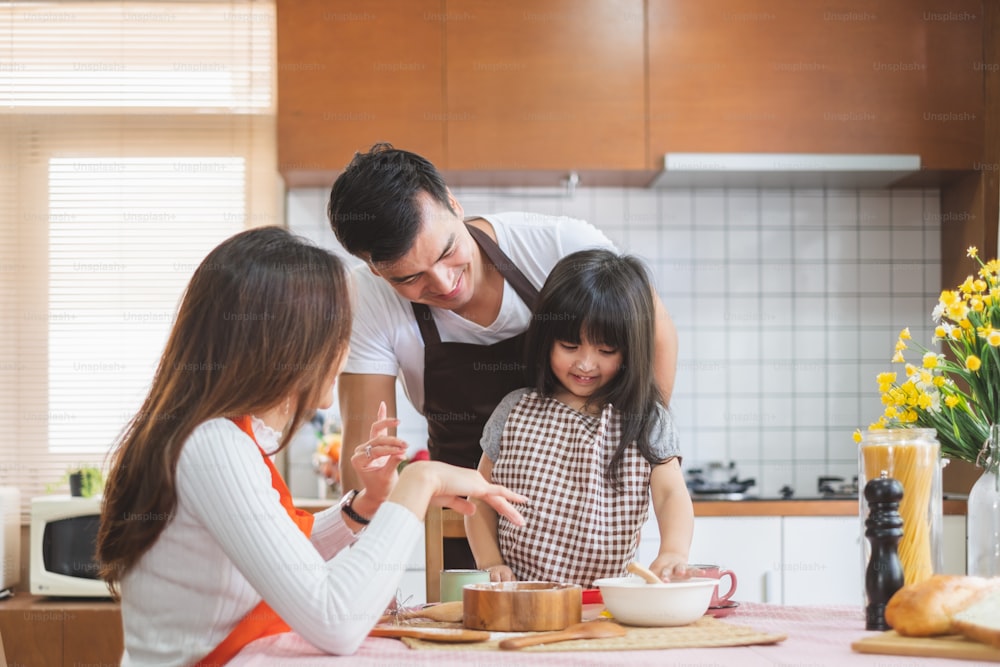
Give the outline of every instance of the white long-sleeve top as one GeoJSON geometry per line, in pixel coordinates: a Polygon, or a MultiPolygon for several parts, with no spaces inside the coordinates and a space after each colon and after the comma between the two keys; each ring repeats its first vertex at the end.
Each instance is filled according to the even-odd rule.
{"type": "MultiPolygon", "coordinates": [[[[320,649],[333,654],[349,654],[355,651],[390,601],[405,570],[409,556],[423,531],[422,523],[411,511],[397,504],[385,502],[358,540],[344,521],[337,506],[317,514],[310,539],[290,519],[271,483],[271,475],[255,443],[229,419],[217,418],[199,426],[184,445],[177,467],[177,508],[171,517],[133,517],[137,520],[169,521],[155,543],[122,578],[121,587],[125,648],[122,667],[146,665],[161,667],[190,665],[213,650],[263,598],[298,634],[320,649]]],[[[264,451],[274,450],[278,435],[255,418],[254,433],[264,451]]]]}

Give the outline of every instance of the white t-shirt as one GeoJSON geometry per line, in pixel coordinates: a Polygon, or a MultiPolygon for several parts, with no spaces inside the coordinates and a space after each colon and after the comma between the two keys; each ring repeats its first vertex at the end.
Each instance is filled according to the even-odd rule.
{"type": "MultiPolygon", "coordinates": [[[[399,376],[404,390],[414,408],[423,414],[424,347],[410,301],[397,294],[384,279],[373,274],[364,264],[352,272],[355,296],[350,356],[343,371],[349,373],[399,376]]],[[[540,289],[552,268],[562,257],[582,249],[602,247],[614,250],[614,246],[605,235],[587,222],[578,219],[517,212],[480,216],[492,224],[499,246],[534,286],[540,289]]],[[[431,308],[442,342],[459,342],[488,345],[516,336],[526,330],[530,319],[530,310],[506,280],[498,319],[485,328],[448,310],[431,308]]]]}
{"type": "MultiPolygon", "coordinates": [[[[423,533],[423,524],[412,512],[394,503],[384,503],[357,542],[337,506],[317,514],[310,539],[301,532],[281,506],[268,469],[255,443],[230,420],[220,418],[201,424],[185,443],[177,467],[177,506],[173,517],[134,517],[144,521],[169,521],[155,543],[123,577],[121,585],[125,650],[122,666],[186,666],[210,653],[263,598],[300,635],[319,649],[335,654],[349,654],[356,650],[394,595],[413,548],[423,533]]],[[[276,433],[255,419],[254,434],[264,451],[273,451],[277,443],[276,433]]]]}

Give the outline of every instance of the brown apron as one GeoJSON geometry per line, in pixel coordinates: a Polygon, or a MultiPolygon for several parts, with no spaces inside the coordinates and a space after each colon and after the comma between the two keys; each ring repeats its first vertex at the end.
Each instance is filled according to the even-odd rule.
{"type": "MultiPolygon", "coordinates": [[[[476,469],[482,454],[480,439],[486,422],[501,399],[510,392],[528,384],[523,362],[523,333],[491,345],[451,342],[442,342],[430,308],[426,304],[411,303],[424,345],[424,413],[428,426],[428,448],[431,459],[476,469]]],[[[468,230],[483,252],[529,308],[534,306],[538,291],[488,234],[468,224],[468,230]]],[[[445,540],[445,569],[474,568],[475,564],[466,540],[445,540]]]]}

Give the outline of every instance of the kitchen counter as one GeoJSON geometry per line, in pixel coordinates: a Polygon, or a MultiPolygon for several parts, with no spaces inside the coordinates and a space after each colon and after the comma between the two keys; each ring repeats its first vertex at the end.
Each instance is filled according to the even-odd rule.
{"type": "MultiPolygon", "coordinates": [[[[859,516],[859,501],[852,499],[831,499],[813,498],[791,499],[763,499],[723,500],[694,500],[695,517],[765,516],[859,516]]],[[[966,515],[966,500],[943,500],[943,515],[966,515]]]]}
{"type": "MultiPolygon", "coordinates": [[[[811,498],[792,499],[762,498],[750,498],[741,500],[693,500],[695,517],[763,516],[858,516],[859,512],[858,501],[851,499],[833,499],[811,498]]],[[[320,511],[334,504],[335,500],[305,499],[295,499],[294,503],[297,507],[312,512],[320,511]]],[[[966,511],[966,500],[948,499],[943,501],[943,515],[964,515],[966,511]]]]}

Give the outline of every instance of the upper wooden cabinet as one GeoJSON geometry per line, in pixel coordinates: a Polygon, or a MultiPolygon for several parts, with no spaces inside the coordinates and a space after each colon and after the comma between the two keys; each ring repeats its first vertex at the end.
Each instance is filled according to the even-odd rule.
{"type": "Polygon", "coordinates": [[[569,171],[581,172],[583,184],[648,185],[667,152],[842,153],[917,153],[928,170],[968,170],[980,168],[984,135],[984,73],[996,62],[984,62],[982,0],[885,0],[879,3],[746,0],[277,0],[279,168],[289,186],[328,185],[355,153],[380,140],[423,154],[444,171],[452,184],[553,185],[569,171]]]}
{"type": "Polygon", "coordinates": [[[679,0],[648,0],[649,98],[649,141],[651,168],[660,168],[665,152],[920,153],[924,169],[973,169],[981,157],[983,134],[983,27],[981,1],[961,0],[943,3],[924,0],[895,0],[877,3],[726,0],[687,3],[679,0]]]}
{"type": "Polygon", "coordinates": [[[419,153],[436,163],[444,160],[445,128],[443,66],[444,0],[367,0],[360,2],[317,0],[277,0],[278,107],[278,166],[288,186],[331,185],[334,174],[347,165],[354,153],[382,140],[419,153]]]}
{"type": "Polygon", "coordinates": [[[447,0],[446,56],[447,106],[447,169],[455,171],[556,170],[640,170],[646,163],[645,106],[645,21],[643,0],[447,0]]]}

